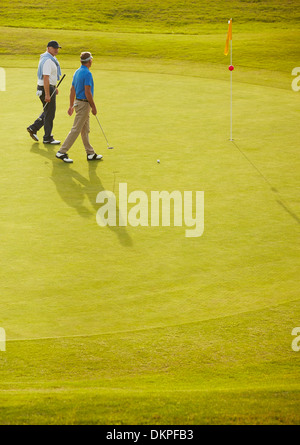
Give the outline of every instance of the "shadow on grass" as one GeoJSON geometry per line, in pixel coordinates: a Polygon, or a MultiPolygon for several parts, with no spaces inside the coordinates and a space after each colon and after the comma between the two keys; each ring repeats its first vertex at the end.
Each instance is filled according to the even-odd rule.
{"type": "Polygon", "coordinates": [[[269,181],[264,175],[242,150],[240,148],[236,143],[236,142],[232,141],[233,144],[239,151],[249,163],[258,173],[264,180],[268,185],[273,193],[276,194],[276,201],[286,212],[288,214],[299,224],[300,224],[300,218],[291,210],[286,202],[285,203],[281,197],[280,198],[282,199],[279,199],[280,193],[276,188],[272,186],[272,185],[269,181]]]}
{"type": "MultiPolygon", "coordinates": [[[[73,207],[81,217],[86,218],[92,217],[96,220],[95,215],[99,208],[96,202],[96,197],[98,193],[105,190],[97,173],[97,169],[101,161],[88,162],[88,179],[72,168],[70,164],[63,163],[55,157],[55,152],[52,147],[44,147],[47,149],[41,149],[37,143],[32,144],[31,152],[39,155],[52,162],[52,174],[50,178],[54,183],[57,191],[62,200],[70,207],[73,207]],[[88,198],[91,205],[94,209],[95,213],[83,204],[86,197],[88,198]]],[[[106,226],[117,235],[122,245],[131,247],[133,243],[131,238],[127,232],[125,227],[118,227],[106,226]]],[[[117,206],[117,215],[119,210],[117,206]]]]}

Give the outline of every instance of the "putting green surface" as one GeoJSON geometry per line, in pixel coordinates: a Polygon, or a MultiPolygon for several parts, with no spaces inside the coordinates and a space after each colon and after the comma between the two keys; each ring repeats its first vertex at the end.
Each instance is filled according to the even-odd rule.
{"type": "MultiPolygon", "coordinates": [[[[69,167],[55,158],[56,148],[32,142],[25,129],[38,115],[41,108],[34,89],[36,70],[33,59],[27,68],[6,68],[7,92],[1,92],[1,119],[6,139],[1,147],[2,185],[1,326],[7,330],[7,351],[0,353],[1,372],[0,423],[196,424],[201,423],[299,423],[299,354],[291,349],[291,330],[299,324],[299,186],[298,102],[293,90],[234,82],[234,101],[233,142],[229,141],[229,73],[209,79],[194,67],[193,75],[171,64],[147,71],[147,63],[124,61],[120,72],[118,63],[107,65],[97,61],[93,68],[100,121],[114,150],[109,151],[95,119],[91,116],[91,141],[97,153],[104,154],[103,162],[87,163],[80,138],[69,152],[75,163],[69,167]],[[203,237],[185,238],[185,227],[98,227],[96,195],[103,190],[118,192],[119,183],[127,183],[129,192],[140,189],[150,197],[151,190],[203,190],[205,194],[205,227],[203,237]]],[[[74,119],[67,116],[68,95],[73,69],[67,68],[66,79],[60,89],[54,136],[64,140],[74,119]]]]}

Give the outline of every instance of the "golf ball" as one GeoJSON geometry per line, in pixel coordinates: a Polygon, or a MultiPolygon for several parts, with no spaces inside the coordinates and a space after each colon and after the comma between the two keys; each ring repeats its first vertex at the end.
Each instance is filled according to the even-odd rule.
{"type": "Polygon", "coordinates": [[[160,160],[158,158],[157,163],[160,163],[160,160]]]}

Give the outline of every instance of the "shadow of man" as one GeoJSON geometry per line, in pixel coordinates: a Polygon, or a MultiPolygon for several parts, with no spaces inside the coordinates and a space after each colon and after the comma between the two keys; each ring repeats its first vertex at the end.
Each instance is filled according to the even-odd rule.
{"type": "Polygon", "coordinates": [[[260,170],[241,149],[237,143],[233,141],[233,144],[240,152],[244,157],[252,166],[269,186],[271,191],[275,194],[276,200],[276,201],[285,211],[288,214],[299,224],[300,224],[300,219],[298,215],[292,210],[291,210],[289,205],[281,198],[280,193],[270,182],[260,170]]]}
{"type": "MultiPolygon", "coordinates": [[[[89,185],[85,188],[85,192],[89,199],[91,204],[94,208],[96,212],[99,210],[99,204],[96,203],[96,197],[99,192],[106,192],[102,184],[100,179],[97,174],[97,169],[99,162],[88,162],[89,180],[89,185]]],[[[107,225],[107,227],[115,233],[118,237],[122,245],[128,246],[132,246],[132,240],[124,226],[111,226],[107,225]]],[[[119,216],[119,208],[116,204],[116,212],[119,216]]]]}
{"type": "Polygon", "coordinates": [[[53,182],[60,197],[69,207],[73,207],[81,217],[87,218],[92,217],[93,213],[84,205],[85,195],[83,186],[88,186],[89,181],[76,171],[70,168],[70,166],[57,161],[53,152],[49,147],[47,151],[39,148],[37,144],[33,144],[30,151],[41,156],[51,161],[52,165],[52,174],[50,178],[53,182]]]}
{"type": "MultiPolygon", "coordinates": [[[[105,191],[100,179],[97,174],[97,169],[100,161],[96,161],[88,162],[88,169],[89,179],[85,178],[82,174],[73,169],[69,164],[63,163],[55,158],[53,151],[50,147],[45,150],[39,148],[38,144],[32,144],[31,152],[39,155],[52,162],[52,174],[50,178],[53,182],[60,197],[69,207],[73,207],[81,217],[86,218],[95,217],[95,213],[83,204],[86,197],[88,198],[91,205],[97,213],[99,206],[96,202],[96,197],[99,192],[105,191]]],[[[125,227],[118,227],[106,226],[117,235],[121,244],[127,246],[132,246],[132,240],[127,232],[125,227]]],[[[119,210],[117,206],[117,213],[119,210]]]]}

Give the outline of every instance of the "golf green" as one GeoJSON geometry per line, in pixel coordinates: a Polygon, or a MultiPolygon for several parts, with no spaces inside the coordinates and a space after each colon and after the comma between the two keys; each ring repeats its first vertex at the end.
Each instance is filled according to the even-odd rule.
{"type": "MultiPolygon", "coordinates": [[[[103,154],[103,161],[88,164],[80,137],[69,153],[75,164],[67,165],[55,158],[56,148],[31,140],[25,128],[40,114],[41,106],[35,94],[36,59],[31,58],[27,68],[20,66],[16,55],[6,69],[7,91],[1,92],[0,115],[3,140],[1,146],[2,219],[1,224],[2,243],[1,270],[2,281],[0,323],[7,335],[6,352],[0,352],[1,374],[0,423],[196,424],[201,423],[299,423],[299,355],[291,349],[292,329],[299,324],[299,153],[298,134],[299,120],[296,93],[291,90],[233,81],[233,141],[229,141],[230,131],[230,73],[211,70],[203,77],[203,66],[171,63],[148,66],[147,61],[122,60],[122,71],[119,62],[96,60],[92,68],[100,121],[114,150],[109,150],[95,118],[91,116],[91,142],[97,153],[103,154]],[[98,226],[96,218],[99,207],[95,199],[100,191],[113,191],[118,199],[119,183],[127,183],[128,192],[144,191],[150,199],[151,191],[204,191],[204,233],[201,237],[186,238],[186,227],[98,226]]],[[[58,97],[54,136],[64,141],[74,119],[67,116],[69,86],[78,60],[70,57],[58,97]]]]}

